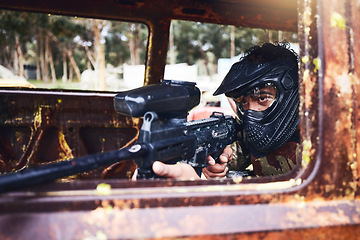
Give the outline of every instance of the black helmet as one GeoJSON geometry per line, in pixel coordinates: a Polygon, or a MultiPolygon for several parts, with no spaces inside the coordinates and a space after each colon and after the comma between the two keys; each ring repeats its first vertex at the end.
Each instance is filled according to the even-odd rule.
{"type": "Polygon", "coordinates": [[[246,57],[233,65],[214,95],[225,93],[226,97],[237,98],[245,95],[253,89],[261,87],[270,84],[277,89],[276,98],[273,104],[264,111],[260,111],[250,110],[240,111],[238,103],[238,114],[243,123],[246,136],[245,142],[251,153],[255,157],[262,157],[281,146],[292,138],[297,128],[299,121],[299,109],[298,70],[296,58],[287,58],[261,63],[257,63],[246,61],[246,57]]]}

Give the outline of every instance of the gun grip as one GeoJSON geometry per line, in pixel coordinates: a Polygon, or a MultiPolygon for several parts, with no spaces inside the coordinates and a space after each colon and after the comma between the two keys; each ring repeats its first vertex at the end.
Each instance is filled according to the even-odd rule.
{"type": "Polygon", "coordinates": [[[164,177],[161,177],[155,174],[152,169],[142,169],[138,168],[137,179],[144,179],[142,180],[151,179],[160,179],[164,177]]]}
{"type": "Polygon", "coordinates": [[[216,163],[221,164],[221,162],[219,158],[222,153],[224,149],[220,149],[220,150],[212,154],[211,153],[211,157],[213,157],[213,159],[214,159],[216,163]]]}

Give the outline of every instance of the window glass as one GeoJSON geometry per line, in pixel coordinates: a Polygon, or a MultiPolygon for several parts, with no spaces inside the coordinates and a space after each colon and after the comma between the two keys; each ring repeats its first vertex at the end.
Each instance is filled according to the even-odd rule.
{"type": "MultiPolygon", "coordinates": [[[[24,12],[19,12],[0,10],[0,52],[1,86],[14,86],[27,85],[38,88],[51,88],[113,91],[131,88],[132,69],[128,70],[127,66],[144,65],[146,53],[148,29],[145,24],[135,23],[61,16],[24,12]]],[[[142,75],[140,82],[144,81],[142,75]]]]}
{"type": "Polygon", "coordinates": [[[205,90],[209,89],[213,90],[217,88],[232,65],[242,57],[245,51],[254,45],[265,42],[277,42],[285,40],[291,44],[291,48],[298,53],[297,33],[280,31],[265,29],[258,29],[196,22],[177,20],[171,22],[167,64],[165,72],[165,78],[180,80],[196,81],[198,86],[205,90]],[[181,71],[183,66],[187,66],[187,71],[181,71]],[[176,64],[179,70],[175,71],[176,64]]]}

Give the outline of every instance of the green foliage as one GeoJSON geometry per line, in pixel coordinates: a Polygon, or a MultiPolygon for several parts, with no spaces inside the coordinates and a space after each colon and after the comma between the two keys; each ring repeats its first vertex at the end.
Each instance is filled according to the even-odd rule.
{"type": "MultiPolygon", "coordinates": [[[[177,56],[177,62],[185,62],[189,64],[193,64],[210,52],[215,56],[214,61],[220,58],[230,58],[230,44],[231,26],[184,21],[173,21],[172,25],[174,32],[174,40],[177,56]]],[[[239,55],[252,46],[259,43],[269,41],[269,31],[261,29],[253,29],[242,27],[236,27],[235,34],[235,55],[239,55]]],[[[292,37],[289,41],[295,41],[292,37]]]]}
{"type": "Polygon", "coordinates": [[[141,62],[144,63],[145,61],[147,43],[148,31],[146,25],[141,24],[137,24],[137,31],[132,28],[132,24],[125,22],[116,22],[114,21],[109,24],[109,30],[105,38],[105,56],[106,62],[114,66],[121,65],[129,61],[130,57],[129,40],[134,36],[132,35],[137,35],[139,40],[138,44],[138,48],[142,50],[140,53],[141,62]]]}
{"type": "MultiPolygon", "coordinates": [[[[23,12],[17,12],[0,10],[0,64],[8,66],[12,65],[15,48],[15,37],[18,37],[26,64],[35,64],[39,57],[41,46],[43,52],[45,39],[50,36],[50,46],[56,72],[56,76],[62,76],[63,66],[63,56],[65,51],[70,50],[80,71],[87,69],[95,54],[93,20],[89,19],[23,12]]],[[[200,60],[216,65],[219,58],[230,58],[231,26],[184,21],[173,21],[172,25],[174,41],[174,47],[177,63],[187,63],[191,65],[196,63],[200,60]]],[[[145,62],[148,33],[148,27],[143,24],[100,20],[99,24],[103,34],[104,53],[106,62],[116,67],[125,63],[130,63],[130,56],[134,54],[131,50],[130,44],[136,47],[135,53],[139,55],[141,64],[145,62]]],[[[251,29],[238,26],[235,30],[235,55],[238,55],[253,45],[262,42],[269,41],[269,31],[260,29],[251,29]]],[[[296,34],[284,33],[289,41],[296,41],[296,34]]],[[[274,33],[272,38],[277,37],[274,33]]]]}

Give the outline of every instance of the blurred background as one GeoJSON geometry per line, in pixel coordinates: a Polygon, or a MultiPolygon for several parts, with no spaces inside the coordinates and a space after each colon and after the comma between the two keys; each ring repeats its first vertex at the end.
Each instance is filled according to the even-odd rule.
{"type": "MultiPolygon", "coordinates": [[[[26,12],[19,12],[0,10],[0,86],[15,86],[54,89],[66,89],[108,91],[120,91],[143,86],[148,32],[146,24],[51,15],[26,12]]],[[[213,97],[211,93],[216,89],[233,63],[239,60],[246,49],[255,44],[263,42],[287,41],[291,43],[293,49],[298,52],[297,33],[240,27],[184,21],[173,21],[171,25],[167,58],[164,79],[180,80],[196,82],[203,94],[201,106],[229,107],[226,99],[222,97],[213,97]]]]}

